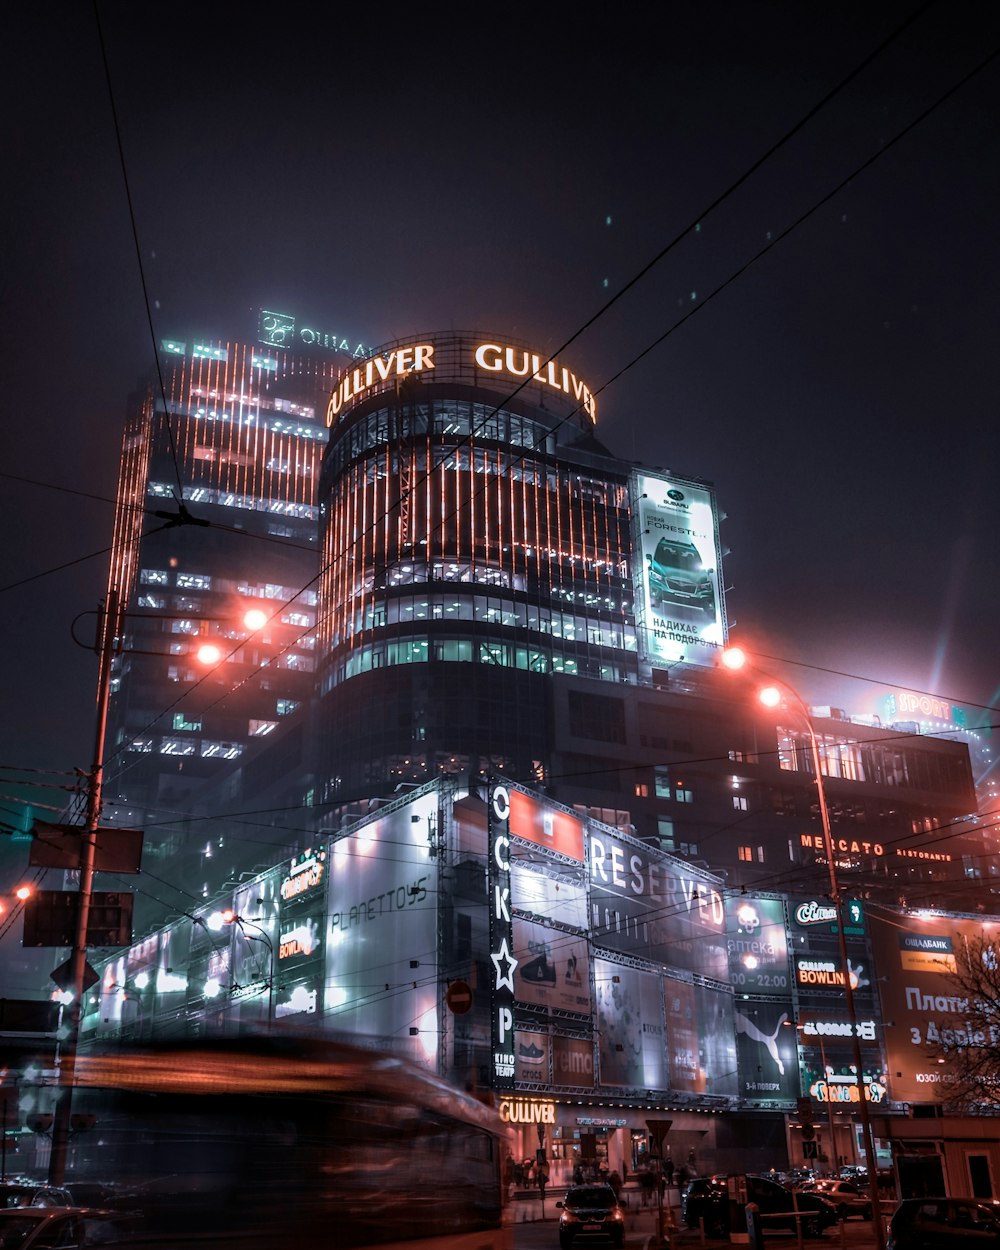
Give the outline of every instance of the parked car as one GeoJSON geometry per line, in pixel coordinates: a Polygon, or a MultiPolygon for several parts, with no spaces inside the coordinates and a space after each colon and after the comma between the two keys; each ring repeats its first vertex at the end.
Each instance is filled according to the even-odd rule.
{"type": "Polygon", "coordinates": [[[891,1218],[887,1250],[949,1250],[967,1245],[980,1247],[984,1250],[1000,1247],[1000,1204],[983,1202],[975,1199],[937,1197],[902,1200],[891,1218]]]}
{"type": "Polygon", "coordinates": [[[0,1183],[0,1209],[33,1207],[72,1206],[72,1197],[66,1188],[28,1180],[8,1181],[0,1183]]]}
{"type": "MultiPolygon", "coordinates": [[[[745,1179],[747,1201],[755,1203],[766,1220],[765,1227],[769,1229],[786,1229],[794,1232],[799,1221],[805,1235],[816,1236],[838,1221],[837,1208],[822,1195],[799,1191],[793,1193],[784,1187],[764,1177],[748,1175],[745,1179]],[[787,1220],[779,1218],[787,1214],[787,1220]]],[[[697,1178],[688,1185],[682,1197],[682,1220],[690,1228],[696,1228],[703,1219],[706,1233],[710,1236],[727,1236],[730,1231],[730,1207],[728,1181],[726,1177],[697,1178]]]]}
{"type": "Polygon", "coordinates": [[[845,1220],[853,1215],[866,1220],[872,1219],[873,1210],[870,1196],[861,1191],[854,1183],[844,1180],[820,1179],[804,1183],[799,1189],[799,1193],[818,1193],[834,1204],[841,1220],[845,1220]]]}
{"type": "Polygon", "coordinates": [[[606,1238],[618,1248],[624,1244],[625,1223],[624,1211],[611,1186],[607,1184],[594,1183],[572,1186],[562,1201],[555,1204],[561,1211],[559,1226],[559,1245],[564,1250],[580,1242],[606,1238]]]}

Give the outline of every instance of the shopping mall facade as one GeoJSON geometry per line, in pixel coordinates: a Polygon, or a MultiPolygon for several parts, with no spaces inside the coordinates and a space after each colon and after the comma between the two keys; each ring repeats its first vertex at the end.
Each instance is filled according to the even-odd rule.
{"type": "MultiPolygon", "coordinates": [[[[925,1045],[900,1025],[906,1007],[941,997],[939,985],[884,1007],[884,980],[900,961],[899,934],[921,941],[920,904],[958,909],[983,868],[976,841],[955,832],[976,803],[965,745],[894,728],[855,725],[838,709],[765,711],[716,661],[727,635],[717,503],[708,482],[616,459],[596,436],[596,394],[574,367],[502,336],[448,331],[388,343],[339,369],[324,405],[330,435],[318,469],[315,434],[323,409],[263,384],[253,419],[301,440],[295,516],[316,515],[320,560],[316,603],[276,605],[273,653],[250,659],[251,639],[233,638],[241,703],[221,706],[240,753],[183,804],[207,836],[196,874],[179,882],[198,902],[102,964],[83,1019],[86,1042],[300,1026],[347,1031],[377,1050],[395,1050],[497,1101],[524,1161],[543,1151],[557,1181],[583,1169],[634,1170],[659,1132],[672,1162],[703,1172],[861,1161],[858,1099],[898,1119],[937,1095],[925,1045]],[[809,745],[817,734],[850,960],[845,970],[829,901],[829,866],[809,745]],[[844,976],[854,987],[856,1023],[844,1021],[844,976]]],[[[167,581],[150,583],[134,546],[131,586],[175,597],[210,550],[223,576],[220,540],[188,527],[183,551],[163,549],[167,581]]],[[[202,758],[195,718],[175,713],[165,765],[187,787],[202,758]]],[[[231,452],[202,446],[238,423],[207,417],[187,412],[191,462],[221,473],[231,452]]],[[[267,571],[269,545],[261,543],[249,590],[287,584],[267,571]]],[[[290,510],[280,498],[249,510],[274,520],[290,510]]],[[[194,677],[178,665],[169,674],[175,698],[194,677]]],[[[123,670],[119,704],[139,703],[123,670]]],[[[148,761],[164,749],[143,739],[135,750],[148,761]]],[[[251,377],[276,372],[248,355],[251,377]]],[[[238,455],[255,454],[245,422],[238,455]]],[[[178,874],[184,859],[163,841],[178,874]]]]}

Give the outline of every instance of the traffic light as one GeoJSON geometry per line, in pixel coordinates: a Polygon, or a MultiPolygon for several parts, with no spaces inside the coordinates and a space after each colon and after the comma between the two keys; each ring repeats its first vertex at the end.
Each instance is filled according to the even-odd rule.
{"type": "Polygon", "coordinates": [[[813,1109],[811,1097],[807,1096],[798,1097],[797,1104],[797,1114],[802,1131],[803,1142],[812,1142],[815,1138],[815,1133],[813,1109]]]}

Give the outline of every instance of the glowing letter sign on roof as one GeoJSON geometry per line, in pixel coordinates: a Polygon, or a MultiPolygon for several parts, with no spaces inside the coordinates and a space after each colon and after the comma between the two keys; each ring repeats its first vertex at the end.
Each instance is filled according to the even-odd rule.
{"type": "Polygon", "coordinates": [[[502,372],[517,378],[528,378],[558,390],[575,399],[592,420],[596,420],[596,401],[588,386],[573,373],[554,359],[547,360],[543,355],[508,345],[486,343],[477,347],[474,356],[476,365],[487,372],[502,372]]]}
{"type": "Polygon", "coordinates": [[[381,356],[374,356],[363,365],[350,370],[341,376],[336,389],[330,399],[327,411],[327,425],[331,427],[346,401],[357,399],[391,378],[401,379],[411,374],[434,369],[434,346],[426,343],[399,347],[381,356]]]}

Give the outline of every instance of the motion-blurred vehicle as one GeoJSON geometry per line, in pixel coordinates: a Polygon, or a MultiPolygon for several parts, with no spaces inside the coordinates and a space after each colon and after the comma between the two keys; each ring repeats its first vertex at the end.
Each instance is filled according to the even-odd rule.
{"type": "Polygon", "coordinates": [[[329,1037],[278,1029],[266,1034],[124,1046],[78,1054],[75,1067],[74,1107],[99,1119],[101,1133],[77,1135],[68,1182],[102,1183],[111,1179],[170,1250],[233,1244],[243,1250],[326,1245],[334,1228],[337,1250],[405,1242],[415,1250],[445,1250],[474,1243],[479,1250],[509,1250],[513,1232],[503,1219],[504,1188],[501,1177],[507,1131],[495,1109],[395,1055],[372,1051],[329,1037]]]}
{"type": "MultiPolygon", "coordinates": [[[[745,1180],[747,1201],[756,1204],[761,1214],[767,1217],[763,1225],[768,1229],[785,1229],[794,1232],[800,1222],[804,1236],[818,1236],[827,1228],[838,1222],[837,1208],[823,1196],[803,1191],[792,1192],[765,1177],[746,1175],[745,1180]]],[[[695,1178],[686,1188],[682,1198],[682,1221],[693,1230],[703,1220],[706,1236],[727,1237],[731,1228],[729,1189],[727,1177],[695,1178]]]]}
{"type": "Polygon", "coordinates": [[[1000,1204],[983,1202],[973,1199],[936,1197],[902,1200],[894,1213],[890,1225],[887,1250],[949,1250],[953,1247],[974,1246],[989,1250],[1000,1247],[1000,1204]]]}
{"type": "Polygon", "coordinates": [[[594,1183],[573,1186],[567,1193],[565,1199],[555,1205],[561,1212],[559,1227],[559,1239],[561,1250],[567,1250],[576,1244],[594,1239],[607,1239],[617,1247],[623,1246],[625,1229],[624,1212],[611,1186],[607,1184],[594,1183]]]}
{"type": "Polygon", "coordinates": [[[33,1207],[72,1206],[73,1202],[68,1189],[43,1183],[22,1180],[0,1182],[0,1209],[33,1207]]]}
{"type": "Polygon", "coordinates": [[[67,1250],[125,1242],[137,1231],[136,1217],[117,1212],[80,1208],[27,1206],[22,1208],[0,1210],[0,1249],[5,1250],[52,1250],[57,1247],[67,1250]]]}
{"type": "Polygon", "coordinates": [[[841,1220],[846,1220],[852,1215],[869,1221],[872,1217],[873,1211],[870,1196],[861,1191],[853,1182],[844,1180],[820,1179],[805,1183],[799,1188],[799,1193],[818,1193],[834,1204],[841,1220]]]}

